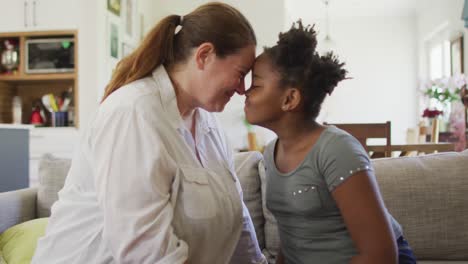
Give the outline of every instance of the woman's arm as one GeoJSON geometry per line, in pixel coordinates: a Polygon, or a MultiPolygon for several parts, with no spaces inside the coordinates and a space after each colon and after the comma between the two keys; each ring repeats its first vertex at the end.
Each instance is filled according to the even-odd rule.
{"type": "Polygon", "coordinates": [[[234,253],[231,259],[230,263],[237,264],[237,263],[250,264],[267,264],[267,260],[263,255],[259,247],[258,242],[253,224],[248,210],[244,202],[242,202],[243,210],[243,226],[240,238],[237,245],[234,253]]]}
{"type": "Polygon", "coordinates": [[[102,236],[115,261],[119,263],[183,263],[187,261],[188,251],[188,245],[176,236],[172,227],[173,213],[173,206],[171,202],[171,189],[174,172],[169,168],[170,160],[154,124],[141,113],[131,107],[126,107],[122,109],[115,109],[97,118],[96,126],[92,129],[89,158],[94,173],[97,198],[103,215],[103,227],[102,236]]]}
{"type": "Polygon", "coordinates": [[[384,264],[393,264],[397,263],[397,248],[391,225],[387,216],[384,204],[374,177],[371,171],[360,171],[338,186],[332,193],[333,196],[342,214],[344,221],[357,248],[358,255],[352,258],[350,263],[355,264],[373,264],[377,263],[384,264]]]}

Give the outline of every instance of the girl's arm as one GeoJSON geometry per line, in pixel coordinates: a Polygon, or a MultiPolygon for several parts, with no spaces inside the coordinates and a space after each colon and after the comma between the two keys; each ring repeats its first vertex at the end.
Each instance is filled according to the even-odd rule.
{"type": "Polygon", "coordinates": [[[358,172],[337,187],[332,193],[340,210],[347,227],[358,251],[358,255],[352,258],[350,263],[355,264],[377,263],[384,264],[397,264],[397,251],[396,240],[393,233],[390,222],[387,216],[385,207],[372,171],[367,170],[358,172]]]}

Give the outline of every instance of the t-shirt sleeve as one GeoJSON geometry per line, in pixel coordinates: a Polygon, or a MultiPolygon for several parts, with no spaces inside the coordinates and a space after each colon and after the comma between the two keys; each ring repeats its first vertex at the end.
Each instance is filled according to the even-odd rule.
{"type": "Polygon", "coordinates": [[[358,140],[348,134],[339,134],[330,139],[323,147],[320,151],[319,160],[320,171],[324,178],[330,192],[332,192],[338,186],[359,171],[368,170],[373,170],[368,154],[358,140]]]}

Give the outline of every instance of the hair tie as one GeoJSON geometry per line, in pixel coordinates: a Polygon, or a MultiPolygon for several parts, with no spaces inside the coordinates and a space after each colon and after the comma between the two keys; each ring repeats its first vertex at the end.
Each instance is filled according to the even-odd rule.
{"type": "Polygon", "coordinates": [[[177,35],[179,33],[183,26],[182,27],[183,22],[183,18],[185,17],[181,16],[180,17],[179,24],[177,25],[175,29],[175,33],[173,34],[177,35]]]}

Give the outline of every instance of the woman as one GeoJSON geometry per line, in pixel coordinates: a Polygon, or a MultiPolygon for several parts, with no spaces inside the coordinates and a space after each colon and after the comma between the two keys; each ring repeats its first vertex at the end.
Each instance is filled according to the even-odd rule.
{"type": "Polygon", "coordinates": [[[411,250],[404,239],[399,225],[386,210],[375,181],[374,174],[368,155],[357,140],[345,132],[333,126],[322,126],[315,121],[326,94],[331,94],[337,83],[346,78],[347,73],[343,66],[331,53],[321,57],[316,51],[316,33],[313,28],[303,27],[300,21],[287,32],[280,35],[277,45],[265,49],[264,53],[258,57],[254,65],[252,87],[246,92],[245,111],[248,122],[268,128],[275,132],[279,137],[267,146],[264,153],[267,177],[266,204],[277,220],[281,244],[277,263],[370,263],[374,264],[397,263],[415,263],[411,250]]]}
{"type": "Polygon", "coordinates": [[[244,94],[244,77],[254,63],[256,39],[250,24],[239,11],[225,4],[211,3],[200,7],[184,17],[172,15],[161,20],[145,39],[136,51],[120,62],[112,79],[106,88],[105,94],[96,116],[84,134],[64,186],[59,195],[59,201],[54,204],[46,234],[38,243],[33,263],[227,263],[264,263],[265,259],[259,250],[251,220],[242,199],[242,192],[234,170],[232,154],[225,137],[212,113],[221,111],[234,93],[244,94]]]}

